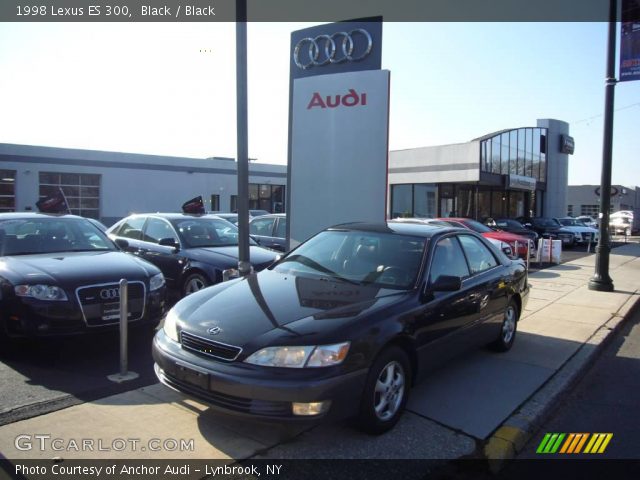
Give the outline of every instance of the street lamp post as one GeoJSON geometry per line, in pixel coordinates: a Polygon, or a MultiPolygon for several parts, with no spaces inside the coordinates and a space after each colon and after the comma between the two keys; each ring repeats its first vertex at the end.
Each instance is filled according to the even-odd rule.
{"type": "Polygon", "coordinates": [[[239,246],[238,269],[240,276],[246,276],[251,272],[249,241],[248,182],[248,124],[247,101],[247,0],[236,0],[236,66],[237,110],[237,154],[238,208],[238,242],[239,246]]]}
{"type": "Polygon", "coordinates": [[[596,259],[594,275],[590,280],[588,286],[590,290],[603,291],[614,291],[613,282],[609,275],[610,246],[609,235],[609,225],[611,198],[612,151],[613,135],[614,91],[616,83],[615,74],[615,54],[616,34],[617,0],[610,0],[609,9],[608,43],[605,88],[605,100],[603,150],[600,196],[600,205],[601,213],[598,244],[596,248],[596,259]]]}

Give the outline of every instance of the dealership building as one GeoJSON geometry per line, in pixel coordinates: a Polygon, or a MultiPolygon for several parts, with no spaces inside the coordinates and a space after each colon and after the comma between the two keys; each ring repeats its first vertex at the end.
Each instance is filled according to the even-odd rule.
{"type": "MultiPolygon", "coordinates": [[[[393,218],[402,216],[433,217],[461,216],[480,219],[531,215],[565,217],[568,207],[568,159],[573,150],[573,140],[569,135],[569,124],[560,120],[540,119],[535,127],[514,128],[488,134],[466,143],[389,151],[387,206],[387,216],[393,218]]],[[[34,210],[36,201],[62,188],[72,213],[100,219],[108,225],[133,212],[179,211],[183,202],[201,194],[209,211],[235,211],[237,203],[237,163],[231,158],[216,157],[200,159],[8,144],[0,144],[0,212],[34,210]]],[[[286,211],[287,169],[285,165],[249,163],[249,208],[277,212],[286,211]]]]}
{"type": "MultiPolygon", "coordinates": [[[[0,144],[0,212],[34,210],[36,201],[62,188],[72,213],[99,219],[108,225],[133,212],[180,212],[182,203],[201,194],[207,210],[235,211],[237,199],[237,165],[233,158],[215,158],[199,159],[20,145],[0,144]]],[[[250,208],[278,212],[285,210],[287,166],[251,163],[249,167],[249,180],[250,208]]]]}
{"type": "MultiPolygon", "coordinates": [[[[597,219],[600,207],[601,190],[599,185],[577,185],[568,187],[568,197],[567,214],[571,216],[578,216],[587,215],[597,219]]],[[[629,187],[621,185],[612,185],[610,193],[611,213],[621,211],[631,211],[636,213],[640,212],[640,186],[629,187]]]]}
{"type": "Polygon", "coordinates": [[[391,217],[467,217],[476,219],[529,216],[565,216],[567,209],[568,160],[574,149],[573,140],[569,135],[569,126],[566,122],[550,119],[538,119],[535,127],[512,128],[488,134],[465,143],[391,151],[389,159],[389,212],[391,217]]]}

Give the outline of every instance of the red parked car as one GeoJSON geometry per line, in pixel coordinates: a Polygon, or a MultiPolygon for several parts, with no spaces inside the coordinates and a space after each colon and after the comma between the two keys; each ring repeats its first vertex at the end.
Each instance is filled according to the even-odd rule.
{"type": "Polygon", "coordinates": [[[503,231],[496,231],[481,223],[475,220],[467,218],[438,218],[437,220],[445,222],[452,226],[464,228],[475,231],[485,237],[495,239],[509,244],[515,252],[517,243],[517,255],[526,259],[527,253],[527,244],[529,244],[529,255],[534,257],[535,251],[535,245],[526,237],[503,231]]]}

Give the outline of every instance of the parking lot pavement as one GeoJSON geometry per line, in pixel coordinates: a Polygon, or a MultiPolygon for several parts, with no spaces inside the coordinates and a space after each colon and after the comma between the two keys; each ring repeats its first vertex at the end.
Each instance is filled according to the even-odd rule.
{"type": "Polygon", "coordinates": [[[533,423],[571,382],[574,374],[582,368],[609,332],[612,324],[624,317],[638,300],[640,288],[640,244],[631,243],[611,251],[610,270],[616,290],[610,293],[589,291],[586,286],[594,270],[595,256],[591,255],[530,274],[531,301],[523,313],[515,346],[507,355],[475,351],[443,368],[413,390],[407,412],[394,430],[380,437],[370,437],[352,430],[348,423],[311,427],[302,425],[294,428],[248,421],[215,414],[200,402],[189,401],[157,384],[0,427],[0,451],[7,458],[50,458],[56,455],[69,458],[218,458],[230,461],[253,458],[455,458],[483,450],[490,457],[512,455],[533,423]],[[143,454],[133,450],[95,452],[20,450],[16,445],[17,435],[43,434],[62,439],[101,439],[108,446],[116,439],[137,438],[143,446],[148,439],[193,439],[193,451],[147,451],[143,454]]]}

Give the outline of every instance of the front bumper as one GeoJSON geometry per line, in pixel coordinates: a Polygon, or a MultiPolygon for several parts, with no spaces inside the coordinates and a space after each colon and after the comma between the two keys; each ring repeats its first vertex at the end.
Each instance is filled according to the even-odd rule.
{"type": "MultiPolygon", "coordinates": [[[[79,305],[74,299],[58,302],[49,302],[26,298],[13,297],[3,305],[4,312],[0,312],[1,317],[0,328],[3,328],[6,335],[13,338],[29,338],[42,337],[65,336],[119,329],[119,321],[115,320],[105,325],[88,324],[79,305]]],[[[165,301],[166,289],[164,287],[147,294],[145,305],[144,314],[141,319],[129,321],[129,325],[158,323],[166,311],[166,305],[165,301]]]]}
{"type": "Polygon", "coordinates": [[[163,384],[184,394],[206,402],[215,410],[230,414],[267,420],[290,421],[300,421],[304,422],[344,418],[354,415],[359,410],[360,400],[368,371],[343,372],[332,369],[295,369],[260,367],[240,362],[223,362],[203,357],[183,349],[180,344],[170,339],[160,329],[154,338],[152,350],[156,374],[163,384]],[[321,414],[313,416],[298,416],[293,414],[292,403],[326,402],[330,402],[328,410],[321,414]]]}

